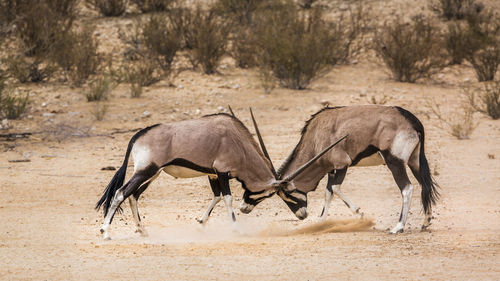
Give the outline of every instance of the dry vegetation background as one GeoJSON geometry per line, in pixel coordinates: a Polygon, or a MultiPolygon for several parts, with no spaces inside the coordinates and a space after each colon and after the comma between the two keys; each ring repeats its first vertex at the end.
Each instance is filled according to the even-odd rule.
{"type": "MultiPolygon", "coordinates": [[[[183,279],[265,279],[349,279],[498,280],[500,276],[500,98],[499,66],[500,60],[500,2],[492,0],[296,1],[222,0],[213,1],[131,0],[48,0],[44,1],[0,0],[0,217],[0,279],[100,279],[183,279]],[[309,218],[298,222],[279,198],[269,198],[248,215],[235,212],[245,235],[232,233],[223,204],[216,207],[206,228],[198,230],[195,219],[201,216],[212,195],[206,178],[176,179],[163,174],[140,199],[139,208],[150,237],[144,238],[135,233],[129,208],[116,217],[111,227],[112,241],[103,241],[98,231],[103,217],[92,209],[114,172],[100,169],[120,166],[127,144],[134,131],[150,124],[196,118],[209,113],[226,112],[228,103],[245,124],[251,125],[247,108],[252,105],[271,156],[278,165],[295,146],[305,119],[323,107],[366,103],[402,106],[417,115],[426,128],[426,152],[435,178],[440,183],[442,196],[434,210],[435,218],[429,232],[420,232],[422,215],[419,192],[415,193],[405,234],[388,236],[387,232],[398,220],[401,203],[399,192],[386,166],[350,169],[342,189],[376,225],[368,230],[341,232],[343,220],[352,219],[349,210],[335,198],[329,216],[333,232],[296,232],[315,223],[322,207],[325,181],[309,197],[309,218]]],[[[231,181],[235,210],[243,193],[238,183],[231,181]]]]}

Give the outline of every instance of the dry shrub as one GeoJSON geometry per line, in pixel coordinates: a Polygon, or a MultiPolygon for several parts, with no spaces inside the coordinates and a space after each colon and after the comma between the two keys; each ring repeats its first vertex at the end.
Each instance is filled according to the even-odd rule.
{"type": "Polygon", "coordinates": [[[12,88],[6,85],[6,78],[2,74],[0,77],[0,118],[15,119],[19,119],[25,111],[29,102],[29,93],[27,92],[14,91],[12,88]]]}
{"type": "Polygon", "coordinates": [[[234,32],[231,44],[229,51],[230,56],[235,60],[237,66],[241,68],[248,68],[253,67],[258,65],[255,50],[256,52],[257,48],[255,40],[255,36],[250,28],[246,27],[240,27],[234,30],[234,32]]]}
{"type": "Polygon", "coordinates": [[[141,28],[144,44],[152,54],[152,55],[156,57],[160,66],[162,67],[164,71],[170,71],[174,58],[177,52],[181,47],[181,42],[179,39],[182,35],[180,30],[173,24],[169,17],[162,15],[155,15],[150,17],[148,21],[141,26],[141,28]]]}
{"type": "Polygon", "coordinates": [[[392,98],[390,96],[384,95],[381,97],[377,98],[377,96],[373,95],[369,98],[367,98],[368,103],[373,104],[383,105],[390,101],[392,98]]]}
{"type": "Polygon", "coordinates": [[[383,60],[392,73],[395,80],[402,82],[414,82],[418,79],[428,77],[445,67],[445,57],[442,51],[442,42],[439,35],[438,30],[431,21],[421,16],[417,16],[412,19],[410,23],[405,23],[399,18],[389,23],[385,23],[382,29],[378,30],[374,38],[374,48],[377,53],[383,60]]]}
{"type": "Polygon", "coordinates": [[[455,111],[450,113],[444,114],[442,112],[439,105],[434,101],[432,102],[428,102],[427,106],[431,111],[438,119],[440,123],[438,127],[446,131],[451,135],[455,137],[460,140],[468,139],[478,125],[478,121],[475,120],[474,115],[475,111],[469,104],[463,103],[460,108],[462,110],[459,112],[455,111]]]}
{"type": "Polygon", "coordinates": [[[241,26],[248,26],[252,24],[255,12],[263,7],[266,2],[271,2],[273,1],[257,0],[218,0],[215,5],[216,11],[221,14],[221,15],[230,19],[238,25],[241,26]]]}
{"type": "Polygon", "coordinates": [[[457,64],[461,64],[467,55],[469,47],[468,48],[467,40],[469,35],[467,31],[460,22],[449,23],[447,32],[444,36],[446,50],[451,58],[451,65],[457,64]]]}
{"type": "Polygon", "coordinates": [[[102,121],[107,112],[108,108],[108,106],[106,103],[100,102],[96,102],[91,110],[91,114],[95,117],[97,121],[102,121]]]}
{"type": "Polygon", "coordinates": [[[483,89],[477,89],[474,91],[468,90],[467,95],[469,100],[469,104],[477,111],[487,115],[496,120],[500,118],[500,81],[493,82],[484,84],[483,89]],[[479,102],[476,100],[479,99],[479,102]]]}
{"type": "Polygon", "coordinates": [[[96,101],[100,101],[107,100],[110,93],[115,87],[116,85],[112,79],[106,75],[104,75],[99,77],[94,81],[90,83],[88,91],[85,94],[88,102],[96,101]]]}
{"type": "Polygon", "coordinates": [[[318,0],[300,0],[298,4],[301,8],[305,9],[309,9],[313,7],[311,6],[318,0]]]}
{"type": "Polygon", "coordinates": [[[97,54],[98,43],[93,34],[93,29],[87,29],[79,33],[74,33],[72,36],[72,40],[70,44],[65,45],[61,48],[59,53],[68,53],[67,62],[63,63],[61,59],[58,60],[61,65],[66,65],[70,67],[69,75],[74,85],[81,86],[89,77],[91,75],[95,74],[99,66],[99,63],[101,59],[98,53],[97,54]]]}
{"type": "Polygon", "coordinates": [[[87,3],[94,7],[96,9],[103,15],[107,17],[114,17],[119,16],[125,13],[128,4],[128,0],[87,0],[87,3]]]}
{"type": "Polygon", "coordinates": [[[16,22],[18,34],[23,43],[23,48],[25,51],[26,55],[36,57],[43,58],[52,52],[51,47],[58,36],[69,31],[75,18],[75,14],[67,11],[63,9],[59,10],[54,7],[58,1],[34,1],[29,4],[26,4],[22,6],[20,14],[16,22]]]}
{"type": "Polygon", "coordinates": [[[223,55],[226,53],[226,48],[230,31],[230,26],[228,22],[219,17],[214,9],[205,10],[199,6],[198,6],[190,13],[188,22],[185,31],[185,37],[186,43],[191,49],[189,53],[189,59],[194,68],[200,65],[206,74],[211,74],[215,72],[223,55]]]}
{"type": "Polygon", "coordinates": [[[41,82],[45,81],[51,77],[56,70],[56,66],[50,62],[44,62],[37,58],[30,58],[23,55],[12,55],[2,60],[6,66],[8,75],[16,79],[22,83],[32,82],[34,83],[41,82]]]}
{"type": "Polygon", "coordinates": [[[468,26],[466,43],[467,49],[466,58],[473,66],[479,81],[489,81],[494,79],[497,70],[500,63],[500,18],[499,14],[491,10],[489,10],[477,15],[468,17],[467,20],[468,26]]]}
{"type": "Polygon", "coordinates": [[[457,19],[457,20],[466,18],[467,16],[472,15],[479,13],[484,9],[484,5],[482,3],[478,3],[474,0],[432,0],[429,5],[430,9],[437,13],[442,17],[448,20],[457,19]]]}
{"type": "Polygon", "coordinates": [[[130,93],[132,98],[139,98],[142,94],[142,88],[145,86],[149,86],[161,80],[161,74],[156,71],[158,68],[154,62],[149,60],[144,60],[139,63],[126,65],[124,68],[125,82],[130,83],[130,93]]]}
{"type": "Polygon", "coordinates": [[[161,12],[170,10],[177,2],[177,0],[133,0],[133,1],[143,13],[156,12],[161,12]]]}
{"type": "Polygon", "coordinates": [[[259,64],[263,72],[270,71],[283,87],[294,89],[305,89],[313,79],[317,77],[326,70],[336,48],[332,48],[331,31],[328,24],[321,19],[321,14],[318,9],[308,16],[299,13],[294,5],[290,2],[286,2],[261,12],[259,22],[256,33],[256,40],[259,49],[257,53],[259,64]]]}

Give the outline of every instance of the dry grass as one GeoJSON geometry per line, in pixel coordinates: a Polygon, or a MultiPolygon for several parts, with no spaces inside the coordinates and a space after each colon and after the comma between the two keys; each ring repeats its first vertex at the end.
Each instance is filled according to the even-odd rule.
{"type": "Polygon", "coordinates": [[[427,106],[433,114],[436,116],[440,123],[439,123],[438,127],[444,130],[453,136],[460,140],[469,139],[471,135],[479,123],[474,116],[475,111],[469,104],[465,103],[461,105],[459,110],[452,112],[447,112],[445,115],[441,110],[440,105],[433,101],[427,103],[427,106]]]}
{"type": "Polygon", "coordinates": [[[485,83],[483,87],[475,90],[467,90],[466,93],[468,97],[469,103],[475,110],[479,112],[489,116],[495,120],[500,119],[500,81],[494,81],[496,82],[485,83]]]}

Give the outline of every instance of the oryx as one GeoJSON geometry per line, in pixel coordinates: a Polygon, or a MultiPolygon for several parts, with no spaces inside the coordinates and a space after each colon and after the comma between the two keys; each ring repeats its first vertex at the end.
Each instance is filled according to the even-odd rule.
{"type": "MultiPolygon", "coordinates": [[[[390,233],[403,232],[411,202],[413,187],[407,175],[405,166],[408,165],[413,174],[422,187],[421,194],[421,199],[425,215],[422,230],[430,225],[432,214],[431,205],[435,203],[438,197],[437,185],[431,176],[428,163],[424,151],[424,128],[421,122],[410,112],[400,107],[375,105],[360,105],[362,106],[327,107],[312,115],[303,128],[301,134],[301,139],[292,152],[277,171],[279,179],[286,179],[303,163],[325,145],[345,134],[349,134],[348,138],[310,166],[302,173],[291,180],[287,180],[289,193],[279,190],[278,194],[299,219],[307,218],[307,193],[316,189],[319,181],[328,173],[328,181],[326,190],[324,206],[321,217],[325,219],[333,194],[337,194],[353,212],[359,213],[359,209],[340,191],[340,186],[344,179],[348,167],[363,163],[367,165],[387,164],[401,192],[403,201],[399,221],[390,233]]],[[[244,199],[245,205],[242,211],[249,212],[259,202],[244,199]]]]}
{"type": "MultiPolygon", "coordinates": [[[[285,180],[278,180],[274,169],[270,161],[259,148],[248,129],[235,117],[224,113],[208,115],[198,119],[150,126],[136,133],[129,142],[123,163],[106,188],[103,195],[96,205],[96,209],[103,205],[105,218],[101,230],[106,240],[110,238],[108,230],[114,215],[122,202],[128,197],[137,229],[141,234],[146,235],[138,213],[137,202],[139,197],[162,170],[176,178],[187,178],[208,175],[209,180],[214,196],[208,208],[199,222],[203,224],[207,221],[213,208],[223,197],[230,218],[234,227],[235,217],[232,207],[232,199],[229,187],[229,179],[234,178],[241,182],[244,189],[255,194],[257,200],[270,196],[278,189],[286,185],[285,180]],[[123,184],[127,168],[129,155],[134,159],[134,173],[127,183],[123,184]]],[[[311,165],[316,158],[310,160],[306,165],[311,165]]],[[[299,168],[300,172],[305,168],[299,168]]]]}

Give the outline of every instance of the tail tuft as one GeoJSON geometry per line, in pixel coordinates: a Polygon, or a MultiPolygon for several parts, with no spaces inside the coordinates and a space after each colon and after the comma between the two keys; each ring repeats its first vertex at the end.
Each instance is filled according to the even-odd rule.
{"type": "MultiPolygon", "coordinates": [[[[96,204],[95,209],[99,210],[101,206],[103,206],[104,212],[104,216],[106,216],[110,207],[111,203],[112,200],[117,190],[121,187],[122,187],[124,182],[126,171],[127,166],[123,165],[115,174],[114,176],[106,188],[104,192],[104,193],[100,199],[96,204]]],[[[121,210],[120,208],[117,210],[121,210]]]]}

